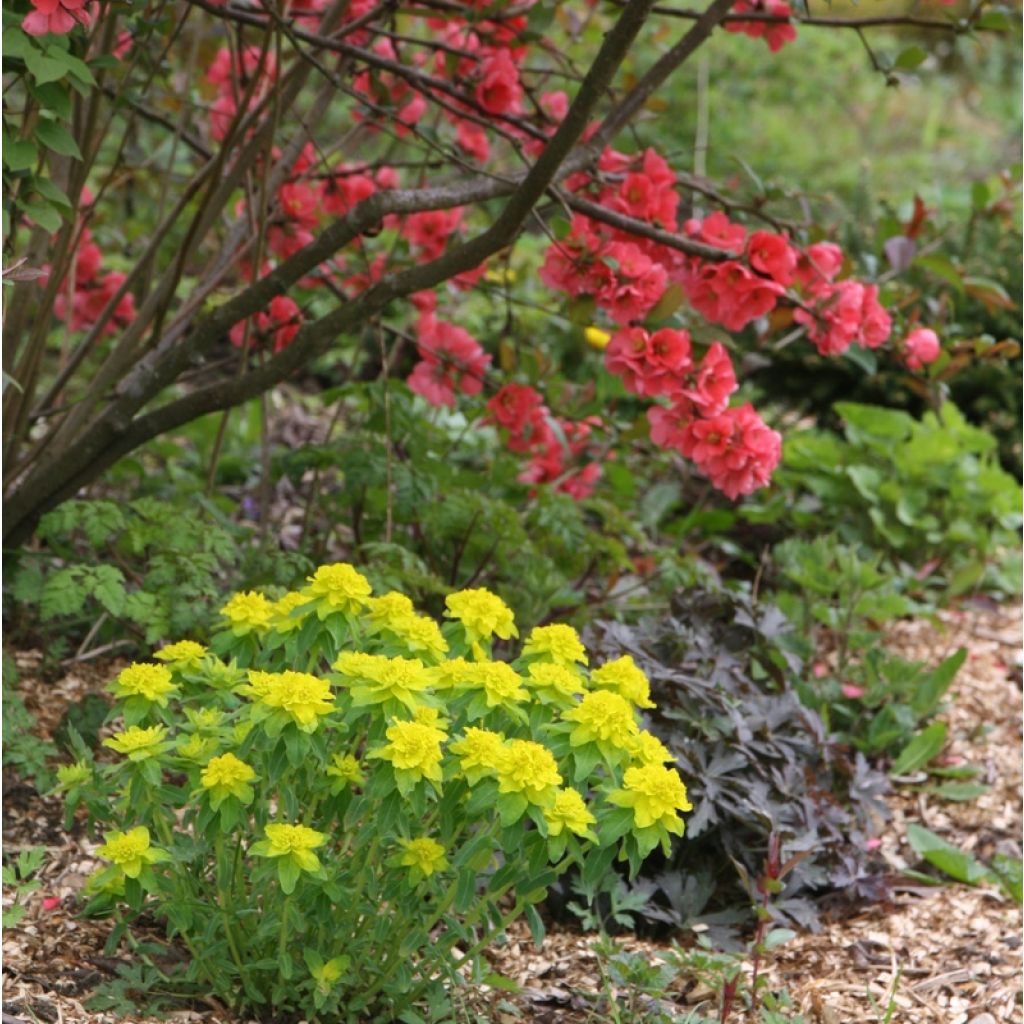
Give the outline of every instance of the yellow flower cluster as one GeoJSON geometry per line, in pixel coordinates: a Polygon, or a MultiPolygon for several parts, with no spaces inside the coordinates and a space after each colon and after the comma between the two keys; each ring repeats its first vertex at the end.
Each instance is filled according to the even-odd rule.
{"type": "Polygon", "coordinates": [[[317,727],[319,718],[330,713],[334,708],[334,700],[329,683],[310,674],[292,671],[276,673],[266,673],[251,671],[250,676],[250,688],[259,702],[267,707],[284,712],[302,731],[313,732],[317,727]]]}
{"type": "Polygon", "coordinates": [[[314,603],[318,617],[322,620],[331,614],[338,612],[357,613],[365,606],[372,592],[371,586],[367,579],[348,563],[336,563],[318,568],[313,576],[307,578],[308,586],[301,592],[307,601],[314,603]]]}
{"type": "Polygon", "coordinates": [[[201,773],[200,779],[202,786],[210,792],[211,801],[215,809],[227,797],[234,797],[245,805],[253,799],[253,790],[250,784],[256,779],[256,773],[250,766],[230,752],[223,755],[212,758],[201,773]]]}
{"type": "Polygon", "coordinates": [[[118,677],[110,686],[110,690],[119,698],[137,697],[166,708],[170,696],[178,692],[178,687],[173,683],[170,670],[166,666],[147,663],[133,663],[119,673],[118,677]]]}
{"type": "Polygon", "coordinates": [[[421,694],[431,686],[431,676],[419,658],[389,657],[352,652],[344,652],[332,666],[341,673],[355,680],[351,689],[352,702],[355,707],[396,701],[413,710],[418,706],[421,694]]]}
{"type": "Polygon", "coordinates": [[[273,612],[273,605],[263,594],[249,591],[236,593],[220,610],[233,634],[239,637],[252,633],[265,631],[269,627],[273,612]]]}
{"type": "Polygon", "coordinates": [[[166,646],[155,652],[154,657],[171,665],[176,668],[195,668],[207,652],[207,648],[200,644],[193,641],[183,640],[166,646]]]}
{"type": "Polygon", "coordinates": [[[480,657],[480,641],[488,641],[495,635],[505,640],[519,636],[511,609],[497,596],[484,588],[456,592],[446,597],[446,615],[461,622],[474,653],[480,657]]]}
{"type": "Polygon", "coordinates": [[[111,862],[123,875],[133,879],[137,879],[147,865],[168,860],[169,856],[165,851],[151,848],[149,830],[141,825],[127,832],[112,831],[105,834],[105,843],[96,851],[100,857],[111,862]]]}
{"type": "Polygon", "coordinates": [[[367,753],[367,757],[387,760],[393,765],[400,788],[406,790],[423,778],[439,784],[442,780],[442,742],[447,739],[447,733],[431,724],[417,721],[397,721],[384,732],[388,743],[367,753]]]}
{"type": "Polygon", "coordinates": [[[584,647],[575,629],[565,624],[554,624],[549,626],[537,627],[531,631],[523,647],[522,656],[536,655],[546,657],[558,665],[571,666],[577,662],[587,665],[588,658],[584,647]]]}

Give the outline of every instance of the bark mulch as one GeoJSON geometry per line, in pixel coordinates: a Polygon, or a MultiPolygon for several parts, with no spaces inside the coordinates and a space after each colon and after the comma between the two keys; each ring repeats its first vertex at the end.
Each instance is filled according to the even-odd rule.
{"type": "MultiPolygon", "coordinates": [[[[868,906],[816,934],[802,934],[772,953],[766,968],[771,990],[787,990],[807,1024],[1004,1024],[1023,1024],[1022,908],[994,887],[950,885],[928,888],[917,882],[894,885],[887,903],[868,906]]],[[[889,802],[893,814],[879,847],[895,878],[908,868],[923,868],[906,840],[906,825],[917,822],[988,864],[996,852],[1020,858],[1022,834],[1021,608],[983,605],[895,625],[891,645],[904,656],[933,661],[963,645],[970,651],[941,717],[949,728],[944,763],[976,765],[988,791],[967,803],[940,800],[921,774],[901,782],[889,802]]],[[[52,1024],[106,1024],[124,1018],[83,1008],[90,992],[133,958],[123,948],[103,954],[111,923],[76,918],[80,888],[95,866],[95,846],[77,829],[62,831],[60,802],[40,796],[29,787],[4,780],[4,851],[7,856],[27,847],[45,846],[48,856],[23,921],[3,934],[2,1024],[42,1021],[52,1024]]],[[[603,982],[592,936],[555,930],[537,951],[524,928],[515,927],[506,942],[487,951],[493,969],[520,983],[519,994],[484,992],[474,1001],[484,1019],[510,1024],[520,1019],[549,1024],[591,1024],[615,1017],[604,998],[615,989],[603,982]]],[[[50,734],[66,704],[102,687],[121,666],[112,662],[75,664],[54,684],[38,679],[39,652],[16,654],[25,700],[39,716],[41,733],[50,734]]],[[[677,1012],[693,1009],[717,1021],[713,994],[690,978],[680,977],[666,997],[677,1012]]],[[[167,1015],[180,1023],[233,1020],[213,1001],[167,1015]]],[[[620,947],[655,962],[672,958],[666,946],[631,938],[620,939],[620,947]]],[[[748,1024],[741,1012],[735,1011],[732,1024],[748,1024]]]]}

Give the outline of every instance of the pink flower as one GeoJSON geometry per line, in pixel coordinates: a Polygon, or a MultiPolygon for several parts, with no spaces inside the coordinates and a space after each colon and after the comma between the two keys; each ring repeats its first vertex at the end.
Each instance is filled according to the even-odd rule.
{"type": "Polygon", "coordinates": [[[522,86],[520,82],[518,69],[510,53],[505,49],[495,51],[482,61],[480,76],[475,92],[475,97],[480,106],[490,114],[501,114],[518,113],[521,107],[522,86]]]}
{"type": "Polygon", "coordinates": [[[437,319],[431,314],[423,314],[418,325],[418,351],[421,357],[407,381],[409,387],[432,404],[454,407],[456,390],[469,395],[477,394],[482,390],[484,378],[492,357],[483,351],[477,341],[465,330],[457,326],[437,319]]]}
{"type": "Polygon", "coordinates": [[[748,259],[751,267],[755,270],[768,275],[781,285],[788,286],[794,280],[798,255],[796,251],[784,236],[763,231],[757,231],[752,234],[748,242],[748,259]]]}
{"type": "Polygon", "coordinates": [[[738,387],[734,368],[728,352],[720,342],[714,342],[705,354],[696,373],[695,386],[682,393],[696,405],[702,416],[718,416],[726,409],[730,397],[738,387]]]}
{"type": "Polygon", "coordinates": [[[627,389],[639,396],[670,395],[682,390],[685,375],[693,369],[689,334],[684,330],[664,328],[651,335],[644,328],[634,327],[619,331],[614,335],[605,351],[605,361],[608,371],[620,375],[627,389]]]}
{"type": "Polygon", "coordinates": [[[941,353],[941,346],[937,334],[929,328],[916,328],[909,333],[904,341],[904,356],[906,364],[910,370],[921,370],[926,365],[935,362],[941,353]]]}
{"type": "Polygon", "coordinates": [[[441,255],[450,240],[457,232],[461,222],[463,210],[460,206],[445,210],[435,210],[423,211],[409,215],[402,226],[401,233],[411,244],[419,249],[427,260],[432,260],[441,255]]]}
{"type": "Polygon", "coordinates": [[[881,839],[877,837],[870,838],[867,838],[864,843],[864,848],[869,851],[873,851],[881,847],[882,843],[881,839]]]}
{"type": "MultiPolygon", "coordinates": [[[[752,38],[764,38],[771,51],[776,53],[785,43],[796,39],[796,30],[789,22],[776,23],[761,21],[730,21],[725,24],[726,31],[743,33],[752,38]]],[[[763,13],[788,18],[793,14],[789,4],[780,0],[739,0],[732,6],[736,14],[751,13],[763,13]]]]}
{"type": "Polygon", "coordinates": [[[50,34],[65,34],[70,31],[78,24],[89,25],[95,14],[95,5],[85,0],[32,0],[34,10],[28,13],[22,21],[21,26],[26,33],[35,36],[50,34]]]}
{"type": "Polygon", "coordinates": [[[847,683],[842,684],[840,688],[843,696],[849,699],[858,699],[864,696],[866,688],[847,683]]]}
{"type": "Polygon", "coordinates": [[[548,424],[549,414],[542,397],[535,389],[527,385],[507,383],[487,402],[488,414],[484,421],[494,423],[508,432],[508,448],[515,452],[526,452],[536,447],[547,445],[555,438],[548,424]]]}

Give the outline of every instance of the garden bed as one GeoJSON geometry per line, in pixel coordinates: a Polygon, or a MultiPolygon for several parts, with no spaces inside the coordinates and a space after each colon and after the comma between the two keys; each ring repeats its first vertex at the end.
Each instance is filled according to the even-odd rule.
{"type": "MultiPolygon", "coordinates": [[[[993,887],[929,886],[900,877],[905,869],[923,866],[906,841],[906,827],[916,822],[987,864],[996,853],[1021,856],[1021,624],[1019,607],[981,605],[938,614],[936,623],[921,620],[896,623],[888,635],[893,649],[907,657],[933,660],[963,645],[969,652],[943,715],[949,737],[942,756],[947,765],[972,764],[987,791],[967,802],[942,801],[925,784],[924,772],[900,782],[888,802],[893,815],[877,850],[892,878],[889,898],[839,920],[827,920],[820,934],[801,934],[774,952],[766,968],[772,990],[788,990],[795,1008],[809,1024],[878,1020],[919,1024],[987,1024],[1022,1021],[1021,907],[993,887]]],[[[4,933],[3,1021],[106,1022],[124,1018],[112,1012],[85,1010],[91,992],[134,958],[122,947],[111,957],[103,952],[111,923],[77,919],[78,893],[96,865],[95,848],[79,828],[62,832],[60,800],[43,797],[7,778],[4,805],[5,850],[45,846],[48,856],[24,920],[4,933]]],[[[488,1019],[510,1024],[516,1018],[554,1024],[608,1019],[606,967],[592,948],[595,937],[565,930],[551,931],[538,951],[524,926],[512,926],[508,941],[486,954],[494,969],[520,985],[518,994],[493,991],[473,996],[472,1005],[488,1019]]],[[[101,689],[119,667],[114,662],[73,664],[55,684],[38,679],[39,653],[23,652],[15,656],[23,679],[20,689],[46,735],[59,724],[53,710],[101,689]]],[[[713,1010],[715,995],[707,985],[681,972],[662,994],[667,1007],[713,1010]]],[[[232,1020],[212,999],[208,1004],[168,1011],[175,1021],[232,1020]]],[[[665,946],[624,936],[617,943],[625,953],[640,953],[653,962],[670,958],[665,946]]]]}

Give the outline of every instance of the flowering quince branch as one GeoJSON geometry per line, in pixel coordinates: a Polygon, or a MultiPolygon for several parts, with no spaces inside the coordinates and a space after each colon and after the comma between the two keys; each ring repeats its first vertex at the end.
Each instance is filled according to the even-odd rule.
{"type": "Polygon", "coordinates": [[[162,647],[151,662],[130,664],[110,683],[124,727],[103,742],[119,759],[99,765],[86,747],[57,776],[70,813],[80,806],[102,830],[101,867],[86,884],[91,909],[155,914],[193,953],[188,976],[205,979],[219,997],[240,1011],[258,1008],[330,1019],[337,1012],[401,1015],[429,995],[436,1009],[456,966],[472,964],[500,930],[525,912],[536,936],[543,928],[533,907],[570,864],[598,878],[618,856],[634,875],[649,852],[684,834],[683,814],[693,808],[669,751],[640,725],[639,712],[653,708],[646,676],[627,655],[594,667],[574,628],[558,623],[532,629],[512,663],[491,660],[493,642],[519,637],[513,613],[498,596],[482,588],[449,594],[441,628],[397,591],[378,596],[354,566],[339,563],[319,567],[304,587],[273,601],[257,591],[237,593],[224,604],[209,648],[187,639],[162,647]]]}
{"type": "MultiPolygon", "coordinates": [[[[679,224],[679,188],[717,195],[710,185],[677,174],[655,149],[628,157],[610,145],[654,93],[718,26],[764,37],[773,49],[791,37],[785,4],[773,2],[771,21],[759,2],[716,0],[620,97],[611,92],[616,72],[656,4],[631,0],[608,32],[574,94],[544,90],[550,69],[531,67],[530,44],[562,61],[556,46],[527,30],[533,2],[493,12],[488,4],[413,3],[398,33],[390,22],[393,6],[360,0],[303,0],[286,12],[192,0],[187,11],[233,22],[238,44],[218,51],[205,72],[207,159],[128,272],[106,271],[87,208],[81,207],[75,251],[65,230],[32,339],[44,342],[51,314],[85,336],[36,400],[41,348],[29,345],[15,379],[28,385],[6,418],[7,543],[25,538],[41,514],[143,442],[207,412],[227,409],[264,392],[404,299],[415,312],[414,339],[420,358],[407,383],[431,403],[453,406],[457,395],[480,396],[493,357],[440,307],[439,283],[460,290],[476,286],[490,258],[513,243],[546,195],[569,211],[571,231],[548,248],[539,276],[562,297],[593,300],[606,368],[649,407],[652,440],[690,457],[726,495],[734,498],[768,482],[780,451],[779,438],[748,405],[729,407],[738,382],[724,344],[697,350],[680,319],[665,327],[665,315],[686,300],[694,314],[735,332],[784,304],[821,354],[838,354],[854,343],[878,348],[890,332],[874,286],[840,276],[842,253],[828,242],[801,249],[777,222],[774,231],[751,231],[720,213],[679,224]],[[388,136],[393,152],[409,145],[459,176],[424,186],[417,161],[381,158],[330,163],[350,142],[388,136]],[[241,349],[238,375],[167,396],[166,389],[213,365],[224,338],[241,349]],[[325,150],[315,129],[341,95],[352,98],[349,131],[325,150]],[[150,284],[150,270],[178,237],[170,262],[150,284]],[[178,289],[203,259],[189,297],[178,300],[178,289]],[[87,382],[77,380],[88,356],[98,361],[87,382]],[[299,100],[311,76],[320,86],[308,102],[299,100]],[[487,227],[481,206],[503,200],[487,227]],[[216,294],[226,281],[240,285],[225,302],[216,294]],[[338,297],[334,309],[302,296],[338,297]],[[278,140],[297,112],[301,128],[278,140]],[[375,250],[372,239],[383,232],[388,243],[375,250]]],[[[585,498],[600,476],[602,422],[597,416],[574,421],[556,415],[533,388],[497,378],[485,415],[525,460],[521,480],[585,498]]],[[[904,345],[909,367],[926,366],[935,348],[920,336],[904,345]]],[[[116,38],[115,21],[101,22],[105,37],[116,38]]]]}

